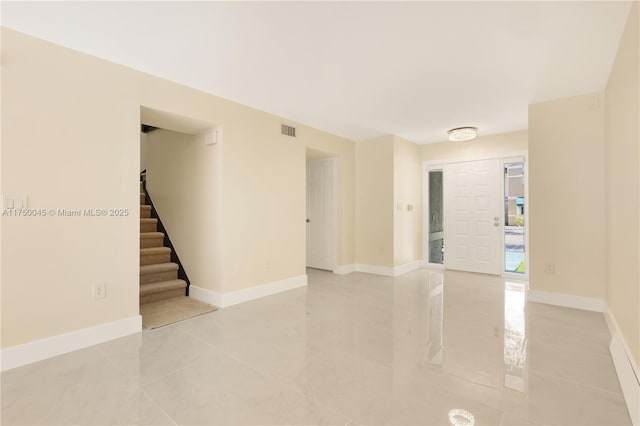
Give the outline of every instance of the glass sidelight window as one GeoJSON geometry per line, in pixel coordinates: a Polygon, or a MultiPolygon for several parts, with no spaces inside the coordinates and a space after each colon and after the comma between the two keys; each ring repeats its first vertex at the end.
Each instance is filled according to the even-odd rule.
{"type": "Polygon", "coordinates": [[[429,263],[443,264],[444,260],[444,243],[443,210],[443,174],[442,170],[433,170],[428,172],[429,200],[429,263]]]}
{"type": "Polygon", "coordinates": [[[520,273],[526,273],[525,256],[525,171],[524,162],[510,162],[504,164],[504,215],[505,221],[504,225],[505,235],[504,234],[505,263],[504,268],[505,272],[520,273]]]}

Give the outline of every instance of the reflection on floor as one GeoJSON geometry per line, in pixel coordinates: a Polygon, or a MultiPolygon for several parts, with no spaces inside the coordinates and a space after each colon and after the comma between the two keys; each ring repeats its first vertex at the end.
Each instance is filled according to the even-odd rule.
{"type": "Polygon", "coordinates": [[[526,282],[506,282],[500,278],[455,272],[417,271],[395,278],[356,273],[345,276],[309,270],[309,288],[298,289],[228,308],[165,327],[5,372],[2,376],[2,424],[448,424],[448,411],[458,408],[472,413],[478,425],[574,424],[622,425],[630,422],[608,350],[609,334],[601,314],[525,302],[526,282]]]}

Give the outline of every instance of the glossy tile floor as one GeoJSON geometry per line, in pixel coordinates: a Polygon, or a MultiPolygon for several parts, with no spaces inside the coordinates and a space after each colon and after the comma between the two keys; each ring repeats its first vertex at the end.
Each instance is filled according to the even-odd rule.
{"type": "Polygon", "coordinates": [[[2,424],[166,424],[197,425],[220,424],[421,424],[448,425],[448,410],[459,407],[472,413],[477,425],[526,425],[535,424],[624,425],[630,422],[608,350],[609,334],[601,314],[525,302],[525,284],[473,274],[419,270],[395,279],[359,273],[341,276],[309,269],[309,286],[214,312],[171,326],[154,330],[9,371],[2,375],[2,424]]]}

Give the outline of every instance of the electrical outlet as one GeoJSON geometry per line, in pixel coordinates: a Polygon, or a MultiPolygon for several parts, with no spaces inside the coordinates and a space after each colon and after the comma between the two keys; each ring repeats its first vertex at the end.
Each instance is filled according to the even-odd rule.
{"type": "Polygon", "coordinates": [[[554,262],[548,262],[546,263],[545,264],[545,273],[554,274],[556,271],[556,266],[554,262]]]}
{"type": "Polygon", "coordinates": [[[98,283],[94,284],[93,289],[93,299],[96,300],[101,299],[106,297],[106,283],[102,282],[104,283],[98,283]]]}

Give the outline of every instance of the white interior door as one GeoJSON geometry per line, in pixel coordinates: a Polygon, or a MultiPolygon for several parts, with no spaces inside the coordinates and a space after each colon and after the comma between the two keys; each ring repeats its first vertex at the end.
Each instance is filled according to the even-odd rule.
{"type": "Polygon", "coordinates": [[[335,232],[334,221],[334,159],[322,159],[320,160],[307,160],[307,266],[320,269],[333,270],[334,246],[334,240],[333,236],[335,232]]]}
{"type": "Polygon", "coordinates": [[[502,261],[501,248],[501,173],[501,164],[499,159],[445,164],[444,169],[444,182],[445,252],[444,261],[447,269],[492,274],[500,274],[502,261]]]}

